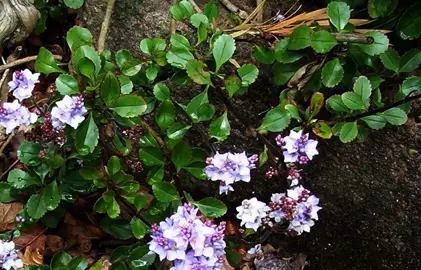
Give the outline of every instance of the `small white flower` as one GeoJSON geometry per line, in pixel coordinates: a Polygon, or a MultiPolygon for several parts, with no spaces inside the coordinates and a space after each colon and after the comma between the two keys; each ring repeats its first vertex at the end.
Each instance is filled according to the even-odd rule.
{"type": "Polygon", "coordinates": [[[267,217],[267,212],[270,211],[269,207],[265,203],[258,201],[255,197],[249,200],[243,200],[242,205],[237,207],[236,209],[238,213],[236,217],[241,220],[241,226],[255,230],[256,232],[262,224],[262,218],[267,217]]]}

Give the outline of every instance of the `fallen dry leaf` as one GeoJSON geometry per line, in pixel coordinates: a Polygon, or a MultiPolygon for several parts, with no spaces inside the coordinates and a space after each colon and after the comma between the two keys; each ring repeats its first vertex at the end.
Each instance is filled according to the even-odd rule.
{"type": "Polygon", "coordinates": [[[55,235],[47,235],[46,242],[46,249],[45,249],[47,254],[53,254],[57,252],[58,251],[63,250],[64,246],[64,241],[62,237],[55,235]]]}
{"type": "Polygon", "coordinates": [[[21,249],[25,248],[24,254],[21,256],[22,262],[23,260],[24,265],[42,265],[44,262],[44,255],[47,236],[44,234],[47,229],[38,224],[33,225],[27,232],[22,232],[21,236],[14,240],[17,248],[21,249]]]}
{"type": "Polygon", "coordinates": [[[7,204],[0,203],[0,230],[2,231],[14,229],[16,225],[15,224],[15,220],[16,216],[23,208],[23,204],[20,202],[15,202],[11,203],[7,203],[7,204]]]}

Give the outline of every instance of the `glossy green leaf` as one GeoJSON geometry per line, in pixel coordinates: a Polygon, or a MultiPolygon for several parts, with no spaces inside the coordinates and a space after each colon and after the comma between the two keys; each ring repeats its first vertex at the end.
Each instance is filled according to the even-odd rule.
{"type": "Polygon", "coordinates": [[[171,36],[170,42],[173,48],[178,48],[188,50],[192,50],[192,46],[190,44],[189,40],[183,36],[178,34],[176,34],[171,36]]]}
{"type": "Polygon", "coordinates": [[[377,130],[385,127],[385,126],[387,122],[385,118],[383,116],[379,115],[371,115],[369,116],[368,116],[361,118],[370,128],[377,130]]]}
{"type": "Polygon", "coordinates": [[[156,113],[156,121],[160,128],[163,130],[167,129],[174,121],[175,120],[176,112],[174,104],[170,101],[163,101],[158,108],[157,112],[156,113]]]}
{"type": "Polygon", "coordinates": [[[255,82],[258,76],[259,72],[259,71],[255,65],[251,64],[247,64],[242,66],[237,71],[241,79],[243,88],[244,87],[246,87],[255,82]]]}
{"type": "Polygon", "coordinates": [[[64,71],[58,67],[58,66],[51,52],[46,49],[42,46],[39,50],[39,52],[35,62],[35,66],[34,67],[36,72],[45,73],[43,74],[58,73],[63,73],[64,71]]]}
{"type": "Polygon", "coordinates": [[[186,112],[189,114],[193,121],[194,122],[196,123],[200,121],[199,114],[199,110],[202,105],[209,103],[208,96],[208,89],[207,87],[204,91],[197,96],[193,98],[189,104],[187,105],[186,112]]]}
{"type": "Polygon", "coordinates": [[[74,51],[80,47],[84,45],[92,45],[93,43],[93,39],[92,35],[88,29],[78,26],[74,26],[67,32],[66,39],[67,43],[72,51],[74,51]]]}
{"type": "Polygon", "coordinates": [[[413,71],[417,68],[418,68],[421,62],[421,51],[417,49],[411,49],[402,56],[400,62],[399,68],[399,72],[406,73],[412,72],[413,71]]]}
{"type": "Polygon", "coordinates": [[[185,69],[188,61],[194,59],[193,55],[190,52],[190,51],[184,48],[171,48],[166,55],[166,60],[167,58],[168,63],[175,67],[182,69],[185,69]]]}
{"type": "Polygon", "coordinates": [[[254,56],[257,61],[263,64],[273,64],[273,63],[275,60],[275,53],[274,51],[260,46],[256,46],[254,50],[254,56]]]}
{"type": "Polygon", "coordinates": [[[389,124],[396,125],[402,125],[406,123],[408,119],[407,114],[401,109],[396,107],[387,110],[381,114],[386,120],[389,124]]]}
{"type": "Polygon", "coordinates": [[[300,65],[296,63],[290,64],[284,64],[276,62],[275,63],[272,67],[272,72],[274,76],[273,78],[275,86],[276,85],[285,85],[297,71],[300,67],[300,65]]]}
{"type": "Polygon", "coordinates": [[[205,5],[204,9],[204,13],[210,21],[211,21],[215,20],[218,16],[218,8],[216,4],[212,2],[209,2],[205,5]]]}
{"type": "Polygon", "coordinates": [[[197,13],[195,14],[193,14],[190,18],[190,22],[194,27],[199,28],[200,25],[202,24],[206,26],[207,28],[209,25],[209,21],[205,14],[197,13]]]}
{"type": "Polygon", "coordinates": [[[412,93],[416,93],[421,91],[421,77],[415,76],[410,76],[412,77],[408,77],[403,83],[401,89],[402,92],[407,96],[412,93]]]}
{"type": "Polygon", "coordinates": [[[12,187],[18,189],[23,189],[33,185],[38,185],[40,184],[39,180],[35,177],[29,174],[29,173],[19,169],[15,169],[11,171],[10,171],[8,175],[7,180],[12,187]]]}
{"type": "Polygon", "coordinates": [[[227,211],[227,207],[224,203],[217,199],[209,197],[208,197],[196,202],[193,202],[194,205],[198,207],[200,211],[204,216],[212,218],[218,218],[224,215],[227,211]]]}
{"type": "Polygon", "coordinates": [[[170,202],[178,200],[179,198],[176,188],[173,184],[166,182],[158,182],[153,184],[152,189],[155,196],[160,202],[170,202]]]}
{"type": "Polygon", "coordinates": [[[332,137],[333,133],[331,128],[326,122],[322,121],[318,121],[314,126],[312,129],[313,133],[320,137],[324,139],[329,139],[332,137]]]}
{"type": "Polygon", "coordinates": [[[162,51],[165,50],[166,46],[166,42],[164,39],[156,38],[147,38],[140,41],[140,50],[147,55],[151,56],[158,52],[158,51],[162,51]]]}
{"type": "Polygon", "coordinates": [[[233,55],[236,48],[234,39],[229,35],[225,34],[221,35],[221,37],[220,35],[214,43],[212,52],[216,65],[216,72],[218,72],[221,66],[228,61],[233,55]]]}
{"type": "Polygon", "coordinates": [[[130,223],[132,229],[133,235],[138,239],[143,239],[147,232],[147,228],[145,224],[139,219],[135,217],[133,217],[130,223]]]}
{"type": "Polygon", "coordinates": [[[82,7],[84,3],[84,0],[63,0],[66,6],[68,6],[68,7],[73,9],[77,9],[82,7]]]}
{"type": "Polygon", "coordinates": [[[120,171],[121,169],[120,159],[116,156],[111,156],[107,164],[107,168],[109,175],[113,175],[120,171]]]}
{"type": "Polygon", "coordinates": [[[374,31],[373,32],[369,32],[364,35],[373,38],[373,43],[369,44],[356,44],[361,50],[362,51],[369,55],[373,56],[378,55],[387,51],[389,46],[389,40],[386,36],[386,35],[380,32],[374,31]]]}
{"type": "Polygon", "coordinates": [[[88,266],[88,262],[86,258],[82,256],[79,256],[74,258],[68,263],[68,267],[73,270],[85,270],[88,266]]]}
{"type": "Polygon", "coordinates": [[[215,138],[219,141],[224,141],[230,134],[231,129],[230,124],[228,120],[227,111],[225,111],[223,115],[213,121],[210,125],[209,130],[209,134],[211,138],[215,138]]]}
{"type": "Polygon", "coordinates": [[[388,50],[380,55],[380,57],[381,61],[386,68],[393,71],[398,72],[399,72],[400,61],[400,57],[398,53],[395,49],[391,48],[388,48],[388,50]]]}
{"type": "Polygon", "coordinates": [[[361,76],[355,81],[353,89],[355,91],[354,92],[361,96],[363,103],[364,103],[366,108],[368,108],[369,107],[370,97],[372,93],[372,89],[370,81],[367,77],[363,76],[361,76]]]}
{"type": "Polygon", "coordinates": [[[368,3],[368,12],[371,18],[375,18],[382,17],[389,15],[396,7],[398,2],[398,0],[369,0],[368,3]]]}
{"type": "Polygon", "coordinates": [[[278,107],[271,109],[266,115],[261,125],[258,129],[259,133],[264,133],[268,131],[273,132],[280,132],[287,128],[290,122],[291,118],[291,116],[289,112],[285,109],[278,106],[278,107]]]}
{"type": "Polygon", "coordinates": [[[100,95],[102,99],[106,104],[110,106],[120,95],[120,87],[119,82],[116,76],[112,73],[107,73],[105,76],[101,85],[100,95]]]}
{"type": "Polygon", "coordinates": [[[421,34],[421,2],[415,1],[413,5],[409,6],[406,10],[400,17],[399,21],[396,27],[399,35],[402,39],[411,39],[418,38],[421,34]]]}
{"type": "Polygon", "coordinates": [[[115,101],[109,109],[115,112],[120,116],[129,118],[138,116],[142,114],[146,111],[147,107],[145,100],[140,97],[136,95],[125,95],[120,97],[116,100],[115,101]]]}
{"type": "Polygon", "coordinates": [[[17,151],[18,158],[23,164],[31,166],[35,166],[39,164],[40,164],[40,160],[38,156],[39,152],[43,149],[42,145],[33,142],[25,141],[19,146],[19,147],[17,151]]]}
{"type": "Polygon", "coordinates": [[[35,219],[40,219],[47,211],[46,207],[42,199],[40,194],[33,194],[29,199],[26,204],[25,207],[30,217],[34,218],[35,219]]]}
{"type": "Polygon", "coordinates": [[[319,92],[315,92],[317,93],[313,93],[313,94],[310,101],[310,107],[311,118],[317,115],[323,107],[324,105],[324,99],[325,99],[323,94],[319,92]]]}
{"type": "Polygon", "coordinates": [[[150,81],[154,81],[157,77],[159,70],[157,65],[153,64],[149,65],[146,71],[146,76],[150,81]]]}
{"type": "Polygon", "coordinates": [[[350,8],[346,3],[342,2],[330,2],[327,8],[327,12],[330,22],[335,26],[338,31],[342,31],[348,23],[348,22],[350,18],[350,8]]]}
{"type": "Polygon", "coordinates": [[[356,138],[358,134],[358,130],[357,123],[355,122],[348,122],[343,125],[341,129],[339,139],[340,137],[341,142],[346,143],[350,142],[356,138]]]}
{"type": "Polygon", "coordinates": [[[344,74],[344,70],[338,58],[333,59],[327,63],[325,65],[322,70],[322,80],[324,85],[331,88],[334,87],[339,84],[342,80],[344,74]]]}
{"type": "Polygon", "coordinates": [[[154,87],[153,91],[155,98],[161,101],[165,101],[170,99],[170,90],[165,84],[161,83],[157,83],[154,87]]]}
{"type": "Polygon", "coordinates": [[[132,230],[130,224],[130,222],[124,219],[119,218],[115,219],[111,219],[110,217],[106,216],[100,223],[101,228],[106,232],[119,239],[125,240],[129,239],[133,236],[132,234],[132,230]]]}
{"type": "Polygon", "coordinates": [[[165,160],[163,152],[160,149],[156,148],[149,147],[145,148],[141,148],[139,151],[139,155],[140,159],[145,165],[150,166],[157,165],[161,165],[165,164],[165,160]]]}
{"type": "Polygon", "coordinates": [[[61,267],[67,267],[67,266],[72,259],[72,256],[69,254],[63,251],[60,251],[55,254],[54,255],[51,261],[50,266],[53,269],[51,270],[58,269],[61,267]]]}
{"type": "Polygon", "coordinates": [[[337,41],[335,37],[331,34],[329,32],[322,30],[324,31],[319,31],[315,33],[311,36],[311,47],[318,53],[327,53],[337,45],[337,41]]]}
{"type": "Polygon", "coordinates": [[[86,45],[82,45],[84,46],[79,47],[75,53],[73,59],[73,63],[76,69],[82,72],[82,70],[86,69],[87,64],[86,59],[88,59],[93,63],[94,67],[94,71],[93,73],[97,74],[100,72],[101,68],[101,59],[100,57],[93,47],[86,45]]]}
{"type": "Polygon", "coordinates": [[[294,30],[290,37],[290,40],[288,45],[288,49],[291,50],[298,50],[303,49],[311,45],[311,36],[313,31],[309,26],[305,25],[301,25],[294,30]]]}
{"type": "Polygon", "coordinates": [[[66,95],[79,94],[79,88],[77,80],[72,76],[66,74],[62,74],[56,79],[55,84],[56,82],[57,91],[62,95],[66,95]]]}
{"type": "Polygon", "coordinates": [[[41,194],[41,197],[43,202],[45,206],[48,211],[51,211],[58,207],[59,204],[61,199],[60,190],[59,192],[58,186],[56,181],[53,181],[44,188],[41,194]]]}
{"type": "Polygon", "coordinates": [[[134,76],[139,73],[142,67],[142,65],[141,61],[134,59],[135,60],[130,60],[126,62],[125,63],[121,68],[122,73],[127,76],[131,77],[134,76]]]}
{"type": "Polygon", "coordinates": [[[364,102],[363,101],[361,96],[354,92],[345,92],[341,97],[343,102],[349,109],[354,110],[362,110],[366,109],[366,106],[364,102]]]}
{"type": "Polygon", "coordinates": [[[117,65],[121,68],[128,62],[132,60],[133,60],[133,56],[132,56],[131,52],[125,49],[121,50],[120,50],[116,53],[115,57],[117,65]]]}
{"type": "Polygon", "coordinates": [[[76,140],[75,138],[76,146],[77,148],[80,153],[88,154],[93,152],[98,143],[99,135],[99,131],[97,125],[96,125],[92,115],[89,115],[82,123],[78,128],[76,131],[76,140]]]}
{"type": "Polygon", "coordinates": [[[242,86],[242,82],[240,78],[239,77],[235,75],[232,75],[230,76],[224,80],[225,87],[227,92],[228,92],[230,99],[234,95],[240,90],[242,86]]]}
{"type": "Polygon", "coordinates": [[[176,123],[174,123],[168,128],[167,133],[168,138],[172,139],[173,140],[182,139],[187,132],[191,127],[191,126],[184,123],[178,122],[176,123]]]}
{"type": "Polygon", "coordinates": [[[122,94],[128,94],[132,92],[134,87],[133,83],[130,79],[129,77],[123,75],[119,75],[118,78],[121,88],[120,90],[122,94]]]}
{"type": "Polygon", "coordinates": [[[275,46],[275,56],[276,60],[282,63],[286,64],[295,62],[303,57],[305,55],[301,52],[293,51],[288,51],[288,46],[290,42],[290,38],[286,37],[277,42],[275,46]]]}
{"type": "Polygon", "coordinates": [[[175,147],[172,151],[172,161],[176,167],[178,172],[184,167],[190,164],[190,163],[192,156],[192,150],[190,146],[186,143],[182,141],[175,146],[175,147]]]}

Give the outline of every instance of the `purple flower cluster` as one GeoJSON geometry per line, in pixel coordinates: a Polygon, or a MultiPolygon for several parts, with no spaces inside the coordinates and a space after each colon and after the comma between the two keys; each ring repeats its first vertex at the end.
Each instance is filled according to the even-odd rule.
{"type": "Polygon", "coordinates": [[[209,221],[202,222],[201,216],[197,215],[198,209],[189,204],[183,206],[179,206],[176,213],[159,224],[152,225],[152,240],[148,243],[150,251],[158,255],[161,261],[165,259],[175,262],[171,270],[182,270],[186,269],[199,270],[205,270],[220,269],[221,265],[225,259],[225,250],[226,244],[224,240],[225,223],[221,222],[218,226],[209,221]]]}
{"type": "Polygon", "coordinates": [[[37,116],[35,113],[31,113],[26,107],[21,105],[18,101],[19,100],[15,100],[11,103],[4,103],[2,107],[0,107],[0,125],[6,129],[6,134],[10,134],[14,129],[22,125],[27,127],[37,121],[37,116]]]}
{"type": "Polygon", "coordinates": [[[59,127],[66,123],[75,129],[79,126],[79,124],[83,122],[85,118],[84,115],[87,111],[84,105],[84,98],[81,96],[75,96],[71,97],[67,95],[61,100],[57,102],[55,107],[52,109],[51,114],[54,127],[59,127]]]}
{"type": "Polygon", "coordinates": [[[317,212],[322,208],[318,206],[319,200],[315,195],[311,195],[310,191],[301,186],[298,186],[287,191],[287,194],[283,193],[273,194],[269,206],[271,210],[269,217],[273,218],[276,222],[280,222],[284,220],[288,221],[289,225],[288,229],[297,232],[297,234],[301,234],[303,232],[309,232],[311,227],[315,224],[313,220],[318,220],[318,216],[317,212]]]}
{"type": "Polygon", "coordinates": [[[319,141],[315,140],[309,139],[309,134],[302,135],[302,130],[296,132],[291,129],[290,135],[283,138],[279,135],[275,139],[277,144],[282,148],[284,156],[284,161],[286,162],[293,163],[297,162],[300,164],[307,164],[314,156],[318,154],[317,145],[319,141]]]}
{"type": "Polygon", "coordinates": [[[259,160],[257,155],[253,155],[247,159],[245,152],[241,153],[230,153],[220,154],[217,152],[214,156],[207,158],[206,163],[208,164],[204,171],[208,178],[213,181],[220,181],[220,194],[229,192],[234,190],[231,185],[236,182],[241,181],[249,182],[251,180],[250,171],[256,167],[255,163],[259,160]]]}
{"type": "Polygon", "coordinates": [[[23,262],[19,257],[13,241],[8,242],[6,241],[0,241],[0,268],[2,269],[6,269],[6,270],[22,268],[23,266],[23,262]]]}
{"type": "Polygon", "coordinates": [[[40,73],[35,73],[33,74],[30,70],[26,69],[22,71],[15,71],[13,74],[12,82],[11,80],[8,84],[10,88],[9,92],[13,91],[13,96],[17,98],[20,102],[23,100],[28,98],[32,96],[32,92],[35,87],[35,84],[39,82],[38,78],[39,80],[40,73]]]}

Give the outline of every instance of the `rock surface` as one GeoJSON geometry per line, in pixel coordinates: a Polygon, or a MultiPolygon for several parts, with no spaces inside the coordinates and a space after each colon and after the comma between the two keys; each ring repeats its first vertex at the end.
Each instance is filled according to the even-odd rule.
{"type": "MultiPolygon", "coordinates": [[[[421,269],[421,147],[420,126],[411,120],[406,126],[372,133],[366,141],[343,144],[335,140],[321,142],[319,155],[305,170],[305,185],[319,197],[323,208],[320,212],[320,219],[310,233],[297,237],[274,236],[269,240],[291,253],[303,252],[309,255],[310,269],[421,269]]],[[[168,37],[169,17],[168,12],[170,5],[169,1],[144,0],[142,4],[132,0],[118,0],[106,46],[114,52],[123,48],[129,49],[134,53],[138,53],[139,42],[143,37],[168,37]]],[[[263,76],[243,97],[234,99],[234,108],[256,126],[263,113],[277,102],[280,89],[271,84],[266,71],[263,76]]],[[[262,200],[268,200],[270,194],[281,189],[284,185],[281,179],[266,180],[261,171],[250,184],[240,183],[235,186],[236,191],[228,202],[232,208],[246,197],[256,196],[262,200]]],[[[249,153],[262,152],[263,146],[255,138],[246,135],[246,129],[231,112],[228,117],[232,122],[232,131],[228,142],[218,147],[236,150],[245,150],[249,153]]],[[[98,37],[106,6],[105,0],[87,0],[86,8],[80,15],[81,22],[93,32],[94,36],[98,37]]],[[[235,57],[240,62],[251,61],[252,49],[249,43],[237,42],[238,51],[235,57]]],[[[266,16],[274,15],[277,9],[284,11],[287,1],[270,1],[271,8],[267,9],[266,16]]],[[[173,94],[186,101],[197,93],[197,89],[180,89],[173,94]]],[[[250,13],[256,1],[239,1],[232,1],[250,13]]],[[[219,112],[223,109],[211,93],[211,99],[216,105],[219,112]]],[[[221,17],[229,18],[226,12],[221,17]]],[[[200,6],[204,1],[197,1],[200,6]]]]}

